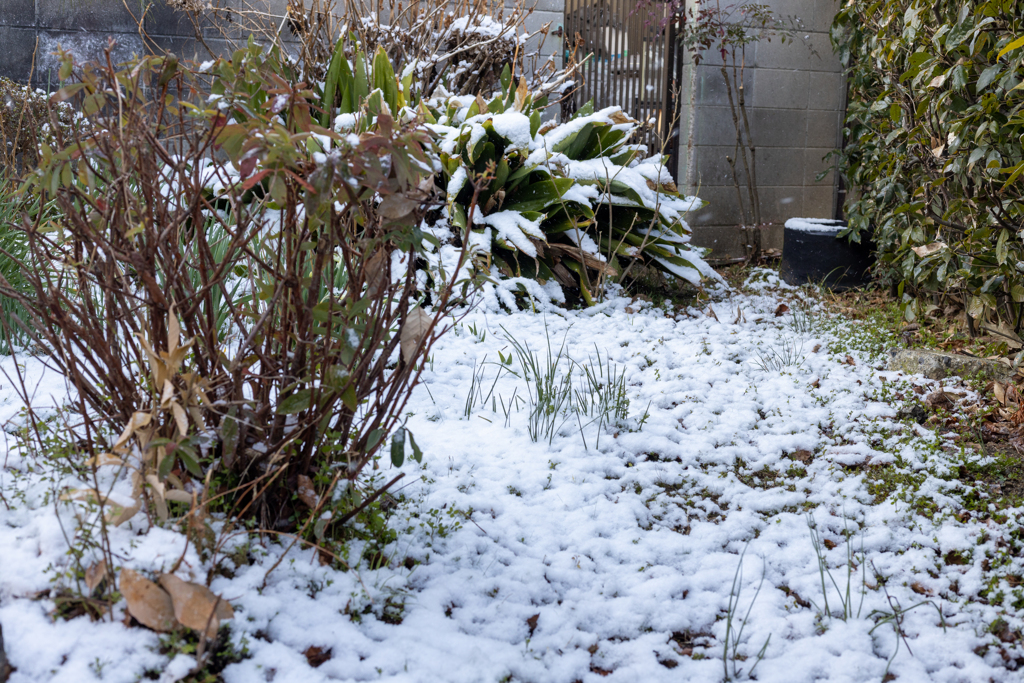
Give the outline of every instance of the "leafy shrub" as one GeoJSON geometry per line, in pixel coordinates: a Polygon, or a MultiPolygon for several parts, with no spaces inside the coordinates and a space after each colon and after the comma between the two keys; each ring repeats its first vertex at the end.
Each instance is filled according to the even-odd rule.
{"type": "Polygon", "coordinates": [[[432,128],[440,137],[442,175],[450,223],[460,230],[472,225],[480,256],[502,276],[557,282],[563,287],[579,290],[587,304],[610,278],[622,279],[637,260],[694,283],[715,275],[700,258],[702,252],[689,247],[689,229],[682,216],[702,203],[695,198],[680,198],[660,155],[646,156],[644,147],[628,144],[629,136],[640,125],[615,106],[596,112],[587,104],[567,123],[542,125],[541,114],[546,99],[528,93],[524,83],[515,89],[507,72],[503,90],[489,101],[452,99],[428,107],[432,128]]]}
{"type": "Polygon", "coordinates": [[[337,131],[372,131],[375,111],[399,111],[399,118],[423,117],[436,139],[436,183],[446,190],[444,214],[430,216],[440,240],[448,239],[448,226],[458,233],[472,228],[472,245],[482,270],[500,277],[551,282],[578,291],[588,304],[610,278],[623,280],[638,261],[694,283],[716,275],[700,258],[703,251],[689,247],[689,229],[682,216],[702,204],[697,198],[680,198],[661,155],[647,156],[644,146],[629,144],[629,137],[640,125],[615,106],[596,113],[588,104],[568,122],[541,124],[550,93],[542,89],[530,91],[524,78],[515,83],[506,65],[499,90],[486,101],[481,96],[424,98],[413,87],[410,73],[399,82],[382,46],[371,60],[358,49],[351,65],[340,42],[328,68],[323,94],[324,124],[331,118],[337,131]],[[368,103],[364,116],[358,103],[368,103]]]}
{"type": "MultiPolygon", "coordinates": [[[[76,78],[54,97],[70,101],[83,118],[69,135],[59,131],[54,145],[42,145],[40,168],[25,182],[28,195],[56,203],[60,217],[23,226],[30,258],[22,264],[31,295],[0,286],[32,314],[27,329],[74,388],[81,425],[75,429],[94,466],[111,465],[132,471],[134,506],[108,508],[108,518],[118,524],[142,510],[166,519],[169,503],[195,504],[223,494],[220,505],[255,518],[263,528],[293,529],[332,505],[330,493],[339,479],[355,481],[394,432],[392,459],[401,465],[407,440],[399,416],[434,341],[454,282],[433,297],[433,313],[425,312],[415,266],[424,242],[417,224],[433,199],[422,175],[430,169],[424,132],[378,111],[374,134],[347,138],[315,124],[315,102],[290,60],[252,45],[198,75],[172,57],[149,57],[118,68],[87,64],[77,72],[64,54],[61,79],[76,78]],[[32,269],[32,262],[54,264],[51,269],[32,269]]],[[[106,493],[97,488],[80,494],[105,503],[106,493]]]]}
{"type": "Polygon", "coordinates": [[[874,228],[883,276],[919,292],[944,292],[959,298],[973,319],[996,313],[1020,330],[1024,285],[1024,248],[1020,233],[1024,223],[1024,205],[1019,198],[1023,167],[1024,91],[1019,86],[1024,75],[1024,3],[1019,0],[852,0],[841,7],[832,26],[832,42],[851,71],[847,126],[847,145],[840,157],[840,169],[855,192],[845,204],[852,238],[859,241],[874,228]]]}

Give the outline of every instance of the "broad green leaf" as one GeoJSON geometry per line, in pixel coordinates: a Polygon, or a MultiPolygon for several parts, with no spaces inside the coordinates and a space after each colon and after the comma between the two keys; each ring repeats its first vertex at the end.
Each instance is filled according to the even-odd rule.
{"type": "Polygon", "coordinates": [[[299,413],[309,408],[311,403],[312,390],[308,389],[304,389],[295,392],[286,397],[279,405],[277,409],[277,413],[283,415],[290,415],[299,413]]]}
{"type": "Polygon", "coordinates": [[[423,453],[420,448],[416,442],[414,437],[411,432],[407,432],[407,436],[410,442],[413,452],[412,459],[418,463],[422,463],[423,453]]]}
{"type": "Polygon", "coordinates": [[[405,451],[406,431],[404,427],[399,427],[396,431],[392,438],[390,453],[392,464],[396,467],[401,467],[404,461],[405,455],[405,451]]]}
{"type": "Polygon", "coordinates": [[[380,90],[384,99],[393,115],[397,113],[404,102],[398,87],[398,83],[393,69],[387,54],[383,46],[379,46],[373,60],[372,71],[373,87],[380,90]]]}
{"type": "Polygon", "coordinates": [[[506,200],[505,209],[520,211],[542,211],[554,203],[558,202],[561,198],[573,185],[575,181],[565,178],[551,178],[532,183],[527,187],[518,189],[513,197],[506,200]]]}

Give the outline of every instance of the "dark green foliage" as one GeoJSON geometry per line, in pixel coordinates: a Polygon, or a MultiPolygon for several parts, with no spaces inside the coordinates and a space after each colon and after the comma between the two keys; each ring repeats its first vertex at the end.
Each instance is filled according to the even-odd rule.
{"type": "Polygon", "coordinates": [[[1024,286],[1024,244],[1019,233],[1024,224],[1024,205],[1021,201],[1021,174],[1024,169],[1023,57],[1024,53],[1024,2],[1017,0],[851,0],[840,9],[832,28],[832,40],[850,74],[846,148],[840,155],[840,169],[854,192],[846,205],[850,238],[860,241],[873,229],[880,256],[880,274],[893,283],[902,282],[909,292],[946,292],[959,298],[973,319],[995,314],[1020,329],[1024,286]]]}

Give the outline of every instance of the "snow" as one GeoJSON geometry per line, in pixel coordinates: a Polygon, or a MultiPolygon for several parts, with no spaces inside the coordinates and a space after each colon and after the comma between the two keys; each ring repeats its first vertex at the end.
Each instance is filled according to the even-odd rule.
{"type": "MultiPolygon", "coordinates": [[[[235,606],[232,641],[251,656],[223,670],[226,683],[350,681],[721,681],[725,670],[743,680],[767,640],[753,676],[760,682],[881,681],[897,645],[896,632],[870,615],[892,609],[885,591],[905,609],[902,626],[906,638],[888,669],[901,682],[1019,681],[998,655],[974,650],[998,640],[986,632],[998,606],[951,596],[949,585],[958,580],[960,596],[977,595],[984,585],[980,559],[1000,542],[998,530],[981,521],[958,522],[947,484],[935,477],[941,436],[896,422],[891,390],[907,379],[877,370],[856,350],[838,349],[855,328],[798,332],[792,313],[776,316],[778,304],[795,296],[771,274],[759,273],[745,290],[701,307],[668,310],[615,295],[589,309],[504,312],[515,286],[543,288],[532,280],[504,279],[439,342],[408,407],[408,427],[425,453],[423,464],[405,463],[404,499],[391,520],[399,539],[385,549],[386,566],[374,569],[364,562],[347,572],[320,565],[313,551],[255,536],[232,541],[250,546],[251,563],[221,558],[234,577],[217,575],[210,586],[235,606]],[[512,353],[511,337],[544,357],[564,344],[563,375],[574,363],[610,362],[627,377],[628,417],[614,424],[567,420],[550,440],[531,441],[527,428],[527,387],[517,360],[503,370],[498,355],[512,353]],[[921,492],[944,509],[928,519],[894,498],[875,505],[862,476],[865,468],[897,457],[922,471],[921,492]],[[809,524],[835,547],[822,548],[830,576],[845,589],[850,551],[858,567],[849,574],[855,612],[844,619],[838,591],[827,583],[828,615],[809,524]],[[734,633],[750,610],[736,650],[743,660],[722,659],[730,597],[737,603],[734,633]],[[473,372],[481,373],[495,400],[476,401],[468,420],[464,415],[473,372]],[[332,651],[331,659],[313,669],[302,654],[311,645],[332,651]],[[785,347],[799,350],[784,367],[766,367],[765,358],[785,347]],[[940,557],[954,549],[973,558],[965,565],[944,565],[940,557]],[[815,453],[804,465],[786,456],[799,449],[815,453]],[[926,599],[910,588],[915,582],[937,595],[926,599]]],[[[61,584],[69,563],[65,535],[76,527],[72,508],[53,502],[53,492],[76,482],[74,472],[47,472],[8,437],[0,473],[0,617],[15,683],[54,681],[136,681],[149,669],[169,683],[187,674],[191,657],[162,655],[157,634],[123,625],[123,601],[110,622],[52,619],[53,600],[32,594],[61,584]]],[[[182,556],[178,576],[202,582],[211,568],[174,528],[150,528],[135,520],[111,533],[117,561],[143,572],[166,571],[182,556]]],[[[68,394],[60,378],[44,370],[36,356],[18,359],[44,403],[68,394]]],[[[20,407],[5,380],[4,418],[14,419],[20,407]]],[[[363,546],[353,541],[349,558],[357,558],[363,546]]]]}
{"type": "Polygon", "coordinates": [[[846,226],[842,221],[831,219],[799,218],[791,218],[785,222],[785,228],[807,233],[826,234],[836,234],[846,226]]]}

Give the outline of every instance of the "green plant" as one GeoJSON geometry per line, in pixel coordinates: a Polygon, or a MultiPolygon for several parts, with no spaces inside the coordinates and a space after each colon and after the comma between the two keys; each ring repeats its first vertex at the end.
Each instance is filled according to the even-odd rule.
{"type": "MultiPolygon", "coordinates": [[[[1024,283],[1018,264],[1024,259],[1024,246],[1019,233],[1024,224],[1024,207],[1019,192],[1024,163],[1024,90],[1018,85],[1024,76],[1024,4],[1018,0],[881,0],[855,0],[841,6],[832,26],[832,43],[849,70],[850,90],[845,148],[839,155],[839,168],[853,191],[845,205],[852,240],[873,238],[878,247],[881,276],[898,285],[904,304],[911,304],[915,295],[944,294],[959,300],[973,321],[996,316],[1020,332],[1024,283]]],[[[907,306],[908,317],[914,317],[914,306],[907,306]]]]}
{"type": "MultiPolygon", "coordinates": [[[[866,592],[866,559],[862,545],[859,562],[862,572],[861,582],[862,586],[860,601],[854,611],[853,576],[857,562],[852,546],[851,533],[848,526],[845,527],[845,535],[847,555],[845,587],[841,588],[829,568],[825,557],[824,544],[812,517],[808,512],[806,519],[817,561],[821,581],[823,606],[818,610],[822,615],[830,618],[838,618],[844,621],[860,617],[866,592]],[[838,595],[840,610],[831,610],[829,603],[829,591],[826,581],[826,576],[838,595]]],[[[848,521],[844,517],[844,525],[848,521]]]]}
{"type": "Polygon", "coordinates": [[[804,359],[803,344],[799,344],[785,336],[779,340],[778,345],[773,345],[764,350],[756,346],[754,350],[758,358],[752,362],[764,372],[779,372],[791,367],[796,368],[803,364],[804,359]]]}
{"type": "Polygon", "coordinates": [[[759,662],[763,659],[769,645],[771,636],[769,635],[748,669],[744,671],[739,666],[739,662],[745,661],[747,657],[741,656],[738,651],[743,632],[749,621],[751,612],[765,580],[765,571],[762,571],[762,578],[743,618],[738,620],[740,600],[742,589],[742,568],[747,546],[740,555],[731,587],[726,613],[725,633],[722,658],[724,681],[733,681],[745,677],[750,678],[759,662]]]}
{"type": "Polygon", "coordinates": [[[429,104],[431,128],[440,136],[441,183],[447,193],[447,216],[455,228],[472,227],[479,265],[506,278],[530,278],[578,291],[588,305],[603,289],[604,281],[624,281],[635,264],[646,264],[693,283],[716,276],[700,258],[702,252],[689,246],[689,229],[682,217],[701,203],[695,198],[680,198],[659,154],[648,157],[628,140],[639,124],[614,107],[595,113],[590,105],[582,107],[568,123],[542,125],[541,113],[548,97],[528,91],[522,79],[517,87],[508,71],[503,74],[502,90],[486,101],[480,97],[468,105],[454,99],[429,104]]]}
{"type": "Polygon", "coordinates": [[[506,330],[502,328],[508,340],[512,345],[523,372],[523,379],[527,382],[530,410],[528,425],[528,432],[533,442],[545,437],[550,444],[558,430],[568,421],[573,397],[573,365],[569,362],[567,371],[561,369],[563,359],[568,360],[565,354],[565,338],[557,351],[553,351],[550,337],[546,329],[547,353],[543,359],[526,344],[519,342],[506,330]]]}

